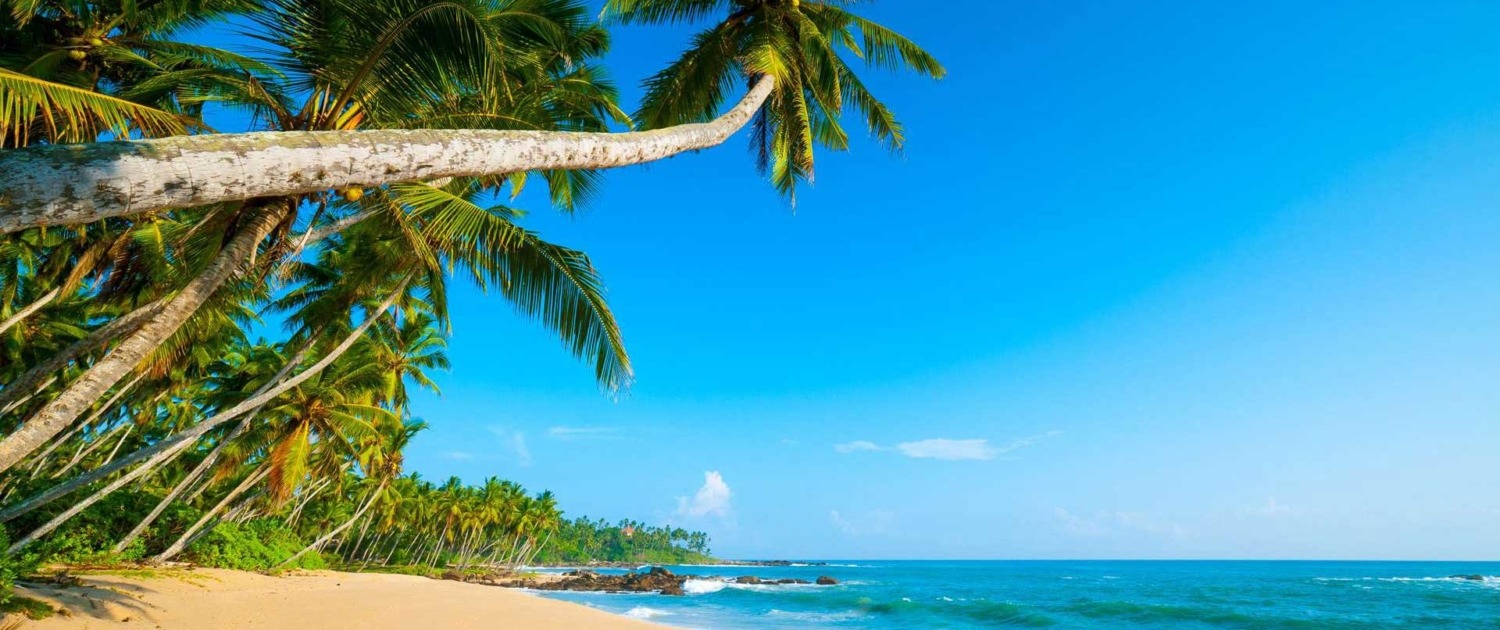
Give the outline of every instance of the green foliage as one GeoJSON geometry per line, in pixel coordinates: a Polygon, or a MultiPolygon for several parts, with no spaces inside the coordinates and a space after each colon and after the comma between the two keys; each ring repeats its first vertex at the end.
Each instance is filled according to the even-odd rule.
{"type": "Polygon", "coordinates": [[[714,560],[709,554],[707,534],[673,527],[656,527],[625,519],[612,525],[601,519],[595,521],[583,517],[561,523],[547,550],[537,556],[537,564],[575,564],[593,561],[650,564],[704,564],[714,560]]]}
{"type": "MultiPolygon", "coordinates": [[[[265,518],[242,523],[222,523],[190,546],[187,553],[188,559],[205,566],[240,570],[265,571],[280,568],[282,563],[304,548],[307,543],[279,519],[265,518]]],[[[327,566],[318,553],[308,553],[286,568],[321,569],[327,566]]]]}
{"type": "MultiPolygon", "coordinates": [[[[17,579],[35,572],[39,563],[39,556],[34,553],[12,555],[0,553],[0,614],[15,612],[21,612],[34,619],[41,618],[33,615],[34,604],[40,604],[15,594],[14,587],[17,579]]],[[[4,527],[0,527],[0,548],[9,546],[9,539],[4,527]]],[[[50,616],[51,608],[46,607],[46,614],[50,616]]]]}
{"type": "MultiPolygon", "coordinates": [[[[435,485],[402,473],[404,448],[423,425],[409,406],[408,386],[437,390],[428,372],[447,368],[449,282],[460,278],[501,295],[517,312],[552,331],[611,394],[628,386],[632,367],[600,276],[585,253],[545,241],[522,225],[526,212],[509,207],[530,179],[543,182],[556,209],[572,213],[600,184],[599,172],[548,171],[415,182],[181,209],[0,235],[0,321],[26,312],[0,333],[0,435],[9,434],[70,387],[94,396],[67,429],[0,476],[7,497],[53,501],[8,522],[13,531],[41,537],[28,556],[0,561],[0,587],[35,560],[96,564],[174,556],[191,539],[188,557],[209,566],[271,570],[313,543],[349,565],[435,568],[596,561],[686,563],[710,560],[706,534],[623,521],[564,520],[554,497],[493,478],[479,486],[435,485]],[[222,261],[238,265],[239,274],[208,291],[213,296],[108,391],[93,391],[112,346],[160,312],[150,310],[222,261]],[[206,430],[180,457],[162,459],[128,486],[108,485],[121,461],[151,458],[191,427],[206,430]],[[223,260],[224,244],[272,218],[275,222],[247,260],[223,260]],[[284,335],[252,341],[264,318],[285,323],[284,335]],[[241,420],[226,422],[226,409],[247,409],[241,420]],[[77,481],[68,493],[44,492],[77,481]],[[62,520],[73,504],[88,507],[62,520]]],[[[714,19],[677,61],[649,79],[638,116],[627,117],[602,66],[610,35],[584,0],[34,0],[0,0],[0,147],[215,131],[203,126],[202,109],[210,103],[249,111],[249,130],[312,132],[367,129],[464,129],[604,132],[622,126],[662,127],[712,118],[740,85],[773,76],[775,90],[755,118],[751,136],[762,168],[786,195],[813,176],[813,148],[847,149],[841,115],[855,113],[882,144],[898,150],[905,139],[894,115],[864,88],[845,60],[940,78],[943,66],[907,38],[851,13],[848,0],[610,0],[603,15],[622,22],[672,23],[714,19]],[[255,58],[175,40],[174,34],[236,16],[263,45],[255,58]]],[[[310,552],[294,565],[321,566],[320,554],[310,552]]]]}
{"type": "Polygon", "coordinates": [[[713,25],[697,34],[679,59],[645,81],[646,94],[636,119],[649,127],[662,127],[711,118],[735,85],[762,75],[775,78],[775,90],[754,120],[751,136],[759,166],[780,192],[794,199],[797,184],[814,179],[814,146],[836,151],[848,150],[849,138],[840,118],[847,111],[858,116],[881,144],[898,151],[904,143],[904,130],[887,106],[871,94],[849,66],[849,57],[879,69],[908,70],[926,77],[941,78],[947,72],[935,57],[895,31],[853,13],[847,0],[608,0],[604,15],[623,23],[678,23],[715,18],[713,25]]]}
{"type": "Polygon", "coordinates": [[[38,620],[45,619],[54,615],[56,611],[51,605],[35,599],[9,594],[0,598],[0,617],[11,614],[19,614],[31,620],[38,620]]]}

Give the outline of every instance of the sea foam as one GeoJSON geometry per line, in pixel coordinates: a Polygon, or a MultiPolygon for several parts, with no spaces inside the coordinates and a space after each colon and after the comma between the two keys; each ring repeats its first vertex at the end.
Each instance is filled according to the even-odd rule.
{"type": "Polygon", "coordinates": [[[720,591],[727,587],[729,584],[721,580],[695,579],[687,579],[682,586],[683,592],[687,594],[706,594],[720,591]]]}
{"type": "Polygon", "coordinates": [[[625,616],[642,619],[648,619],[652,618],[672,615],[673,613],[663,610],[642,606],[637,606],[624,613],[625,616]]]}

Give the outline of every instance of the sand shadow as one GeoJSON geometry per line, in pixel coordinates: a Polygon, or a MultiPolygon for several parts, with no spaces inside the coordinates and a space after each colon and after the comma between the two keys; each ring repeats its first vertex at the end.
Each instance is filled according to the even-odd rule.
{"type": "Polygon", "coordinates": [[[16,591],[20,595],[44,601],[53,606],[59,615],[74,617],[84,617],[117,622],[126,622],[140,620],[155,621],[151,613],[157,607],[143,600],[154,590],[138,582],[132,582],[105,575],[89,575],[76,585],[63,585],[47,582],[18,581],[16,591]]]}

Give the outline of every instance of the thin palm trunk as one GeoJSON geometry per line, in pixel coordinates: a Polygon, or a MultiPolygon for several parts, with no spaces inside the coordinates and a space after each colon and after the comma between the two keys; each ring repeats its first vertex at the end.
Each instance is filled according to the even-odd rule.
{"type": "MultiPolygon", "coordinates": [[[[55,375],[37,385],[34,390],[29,388],[30,383],[12,389],[8,387],[4,391],[0,391],[0,397],[8,398],[0,407],[0,416],[10,413],[14,409],[24,404],[34,397],[40,394],[59,379],[55,375]],[[31,389],[29,394],[23,394],[27,389],[31,389]]],[[[44,378],[47,374],[41,374],[44,378]]]]}
{"type": "Polygon", "coordinates": [[[62,469],[52,476],[57,477],[62,475],[79,463],[88,455],[111,439],[114,433],[128,426],[134,426],[127,423],[122,423],[110,428],[101,434],[96,436],[92,442],[87,444],[82,444],[72,457],[62,469]]]}
{"type": "Polygon", "coordinates": [[[0,323],[0,332],[3,332],[13,326],[22,321],[27,317],[56,299],[60,294],[60,288],[55,288],[21,309],[15,313],[9,318],[0,323]]]}
{"type": "Polygon", "coordinates": [[[537,546],[531,556],[522,564],[530,567],[537,557],[545,547],[548,542],[549,542],[554,530],[549,530],[543,540],[541,544],[537,546]]]}
{"type": "Polygon", "coordinates": [[[106,465],[111,461],[112,461],[119,450],[128,439],[136,426],[135,424],[131,423],[120,439],[101,465],[106,465]]]}
{"type": "Polygon", "coordinates": [[[252,211],[250,219],[204,271],[192,280],[158,313],[96,363],[61,394],[0,443],[0,472],[7,470],[73,423],[81,413],[135,368],[140,361],[178,330],[221,285],[236,273],[251,256],[261,240],[280,220],[279,213],[268,209],[252,211]]]}
{"type": "Polygon", "coordinates": [[[24,401],[25,391],[34,393],[45,390],[56,377],[43,383],[50,376],[84,354],[121,336],[132,333],[159,312],[168,303],[164,298],[140,307],[102,326],[42,363],[33,367],[6,385],[5,389],[0,390],[0,414],[7,413],[24,401]]]}
{"type": "MultiPolygon", "coordinates": [[[[36,463],[32,470],[33,475],[37,474],[44,466],[50,454],[56,449],[68,441],[71,437],[89,426],[105,413],[111,410],[120,397],[127,392],[145,376],[137,375],[132,381],[118,389],[117,393],[91,416],[83,422],[78,424],[72,429],[61,437],[56,439],[41,453],[36,458],[36,463]]],[[[50,476],[55,477],[62,475],[60,472],[50,476]]]]}
{"type": "Polygon", "coordinates": [[[294,562],[307,553],[320,547],[349,528],[362,517],[375,503],[388,484],[383,480],[372,493],[370,497],[350,519],[278,565],[278,568],[294,562]]]}
{"type": "Polygon", "coordinates": [[[170,546],[153,559],[157,562],[163,562],[175,556],[186,548],[192,541],[196,533],[206,525],[222,510],[241,494],[270,473],[270,467],[263,463],[243,480],[224,497],[210,510],[204,514],[170,546]]]}
{"type": "MultiPolygon", "coordinates": [[[[174,449],[163,451],[149,461],[101,488],[93,494],[64,511],[15,542],[6,552],[13,553],[52,531],[97,502],[123,487],[146,475],[173,458],[185,445],[174,449]]],[[[34,510],[37,505],[29,505],[25,511],[34,510]]],[[[21,508],[26,502],[7,510],[21,508]]],[[[95,470],[110,468],[109,464],[95,470]]],[[[9,517],[14,519],[19,513],[9,517]]]]}
{"type": "Polygon", "coordinates": [[[177,484],[173,488],[141,521],[119,541],[113,549],[115,553],[121,552],[142,534],[179,495],[190,487],[204,474],[209,470],[229,443],[248,427],[254,416],[248,414],[229,434],[225,436],[205,458],[177,484]]]}
{"type": "MultiPolygon", "coordinates": [[[[188,488],[214,464],[226,446],[249,427],[254,415],[247,414],[234,429],[219,442],[214,449],[159,502],[155,508],[118,542],[114,549],[116,553],[123,551],[128,545],[141,535],[178,496],[188,488]]],[[[281,381],[293,369],[303,361],[310,352],[313,346],[311,337],[308,343],[283,365],[281,369],[251,396],[261,394],[281,381]]]]}
{"type": "Polygon", "coordinates": [[[0,199],[8,199],[0,214],[0,232],[11,232],[33,226],[87,223],[114,216],[256,198],[292,196],[334,189],[359,188],[451,177],[484,176],[541,170],[600,169],[644,163],[720,144],[748,123],[773,90],[773,78],[763,75],[737,105],[713,121],[640,132],[612,133],[470,130],[390,130],[251,133],[183,136],[159,139],[97,143],[85,146],[45,145],[0,152],[0,199]]]}
{"type": "MultiPolygon", "coordinates": [[[[406,284],[404,279],[391,296],[327,355],[297,375],[236,405],[230,409],[205,420],[191,428],[138,450],[108,465],[97,468],[47,490],[24,501],[0,510],[0,522],[6,522],[142,460],[152,458],[142,469],[160,464],[212,429],[245,413],[253,411],[320,372],[346,352],[385,311],[403,294],[406,284]]],[[[125,476],[132,479],[145,472],[137,471],[125,476]]]]}

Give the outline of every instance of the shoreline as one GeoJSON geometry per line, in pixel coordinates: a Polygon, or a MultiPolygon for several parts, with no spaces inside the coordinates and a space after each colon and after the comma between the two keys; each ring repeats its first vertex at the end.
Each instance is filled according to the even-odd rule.
{"type": "Polygon", "coordinates": [[[575,603],[543,597],[520,590],[400,574],[299,571],[277,576],[223,569],[188,569],[92,571],[75,574],[77,585],[30,583],[17,586],[17,594],[46,602],[60,612],[43,620],[26,620],[21,627],[48,630],[75,630],[122,627],[175,630],[301,627],[400,630],[418,627],[492,629],[598,628],[606,630],[643,630],[669,627],[575,603]]]}

